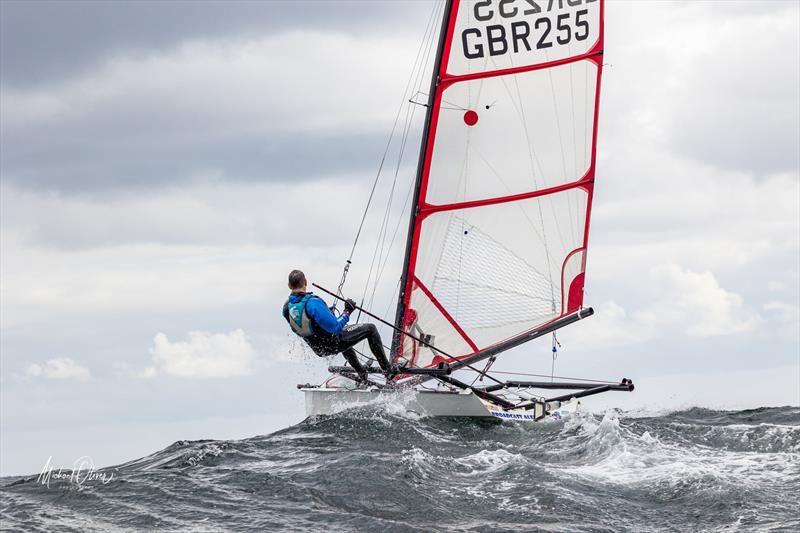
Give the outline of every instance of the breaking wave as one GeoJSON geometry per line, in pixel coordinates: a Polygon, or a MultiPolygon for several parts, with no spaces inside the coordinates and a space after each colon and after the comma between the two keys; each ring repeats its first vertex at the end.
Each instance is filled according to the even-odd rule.
{"type": "Polygon", "coordinates": [[[33,476],[1,479],[0,505],[3,528],[31,531],[182,530],[205,531],[323,530],[442,531],[800,531],[800,409],[788,407],[731,412],[697,408],[659,415],[610,411],[603,415],[579,414],[561,422],[526,423],[477,420],[421,418],[388,405],[349,410],[332,417],[316,417],[272,434],[238,441],[180,441],[152,455],[101,471],[113,476],[108,483],[53,479],[48,488],[33,476]]]}

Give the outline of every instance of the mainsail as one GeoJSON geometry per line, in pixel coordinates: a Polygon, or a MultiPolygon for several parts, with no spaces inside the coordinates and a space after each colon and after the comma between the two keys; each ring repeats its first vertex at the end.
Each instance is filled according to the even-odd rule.
{"type": "Polygon", "coordinates": [[[444,13],[442,36],[430,93],[425,136],[421,153],[395,326],[411,335],[394,335],[393,354],[410,362],[411,367],[431,367],[482,352],[581,309],[595,168],[598,107],[603,54],[603,0],[452,0],[444,13]]]}

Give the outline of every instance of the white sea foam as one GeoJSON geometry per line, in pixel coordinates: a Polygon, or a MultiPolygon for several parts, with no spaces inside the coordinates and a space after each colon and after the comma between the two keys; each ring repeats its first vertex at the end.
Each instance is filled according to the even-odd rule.
{"type": "MultiPolygon", "coordinates": [[[[673,444],[661,438],[653,429],[637,434],[631,429],[621,425],[617,413],[609,411],[600,422],[592,418],[575,419],[567,424],[578,425],[579,436],[570,438],[566,445],[579,447],[585,452],[582,464],[550,466],[549,471],[558,476],[576,476],[606,483],[669,488],[679,490],[688,484],[699,483],[709,488],[738,485],[757,487],[800,479],[800,468],[796,453],[766,453],[734,451],[702,445],[673,444]]],[[[753,426],[727,427],[718,431],[741,431],[741,438],[747,438],[753,426]]],[[[796,431],[793,426],[780,429],[787,432],[796,431]]]]}
{"type": "Polygon", "coordinates": [[[511,453],[503,449],[490,450],[484,449],[477,453],[453,459],[455,463],[462,466],[470,469],[468,475],[473,475],[477,474],[482,475],[500,470],[510,463],[525,463],[529,459],[519,454],[511,453]]]}
{"type": "Polygon", "coordinates": [[[415,398],[415,391],[408,389],[403,390],[381,390],[379,394],[367,401],[356,396],[348,396],[344,395],[331,403],[333,414],[341,417],[353,419],[369,419],[387,426],[392,424],[392,416],[414,421],[424,417],[412,409],[415,398]]]}
{"type": "Polygon", "coordinates": [[[401,451],[401,463],[418,476],[423,479],[428,479],[431,475],[430,471],[432,463],[436,458],[417,447],[401,451]]]}

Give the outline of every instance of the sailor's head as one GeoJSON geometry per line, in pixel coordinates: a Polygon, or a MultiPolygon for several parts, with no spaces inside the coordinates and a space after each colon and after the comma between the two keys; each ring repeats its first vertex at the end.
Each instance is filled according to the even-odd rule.
{"type": "Polygon", "coordinates": [[[288,278],[288,285],[289,289],[293,292],[305,292],[307,284],[306,278],[304,274],[301,270],[295,269],[290,272],[288,278]]]}

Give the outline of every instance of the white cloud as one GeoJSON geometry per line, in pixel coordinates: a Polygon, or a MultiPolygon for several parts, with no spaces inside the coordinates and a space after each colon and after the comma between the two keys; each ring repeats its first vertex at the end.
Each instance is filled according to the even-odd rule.
{"type": "Polygon", "coordinates": [[[686,155],[727,168],[787,170],[797,165],[798,123],[800,119],[800,99],[798,95],[798,22],[800,15],[797,2],[610,2],[607,7],[605,56],[613,65],[604,76],[604,122],[613,124],[612,134],[621,133],[627,138],[644,137],[670,152],[686,155]]]}
{"type": "Polygon", "coordinates": [[[88,368],[82,366],[70,358],[54,358],[46,361],[42,364],[31,364],[27,367],[25,372],[28,376],[40,378],[66,380],[73,379],[79,381],[86,381],[91,379],[91,374],[88,368]]]}
{"type": "Polygon", "coordinates": [[[612,300],[591,305],[595,312],[593,316],[583,321],[576,328],[568,328],[564,331],[559,333],[564,339],[569,339],[569,345],[577,347],[581,350],[595,350],[610,347],[621,347],[645,342],[660,335],[660,328],[650,323],[644,323],[631,316],[624,307],[612,300]]]}
{"type": "Polygon", "coordinates": [[[243,330],[237,329],[227,334],[198,331],[189,332],[189,342],[171,342],[165,334],[159,332],[154,339],[154,346],[151,350],[153,365],[144,370],[142,377],[153,377],[158,374],[164,374],[187,378],[224,378],[249,375],[253,373],[256,354],[243,330]]]}
{"type": "MultiPolygon", "coordinates": [[[[653,268],[646,276],[630,279],[625,296],[638,293],[644,298],[629,307],[634,308],[631,312],[613,300],[593,305],[595,315],[581,324],[579,328],[563,334],[587,349],[618,347],[643,343],[665,337],[711,337],[751,333],[762,322],[762,318],[745,304],[742,297],[721,287],[716,277],[711,271],[696,272],[672,263],[653,268]]],[[[776,304],[768,308],[778,310],[784,315],[792,310],[776,304]]]]}
{"type": "MultiPolygon", "coordinates": [[[[634,139],[622,154],[605,154],[598,167],[603,169],[597,181],[597,196],[593,205],[592,238],[594,246],[591,255],[592,267],[599,266],[604,273],[618,277],[620,268],[644,272],[657,265],[673,262],[694,268],[728,272],[750,267],[755,263],[798,249],[800,178],[799,174],[778,174],[757,178],[750,173],[721,170],[675,154],[664,153],[656,146],[634,139]]],[[[759,282],[766,288],[769,279],[761,273],[759,282]]],[[[773,270],[768,275],[777,276],[773,270]]]]}
{"type": "Polygon", "coordinates": [[[744,306],[742,297],[721,287],[711,271],[695,272],[673,264],[654,269],[651,273],[652,286],[660,289],[660,299],[654,302],[652,311],[642,311],[638,313],[637,319],[654,326],[661,324],[670,324],[677,327],[689,336],[706,337],[736,334],[754,330],[762,319],[744,306]]]}

